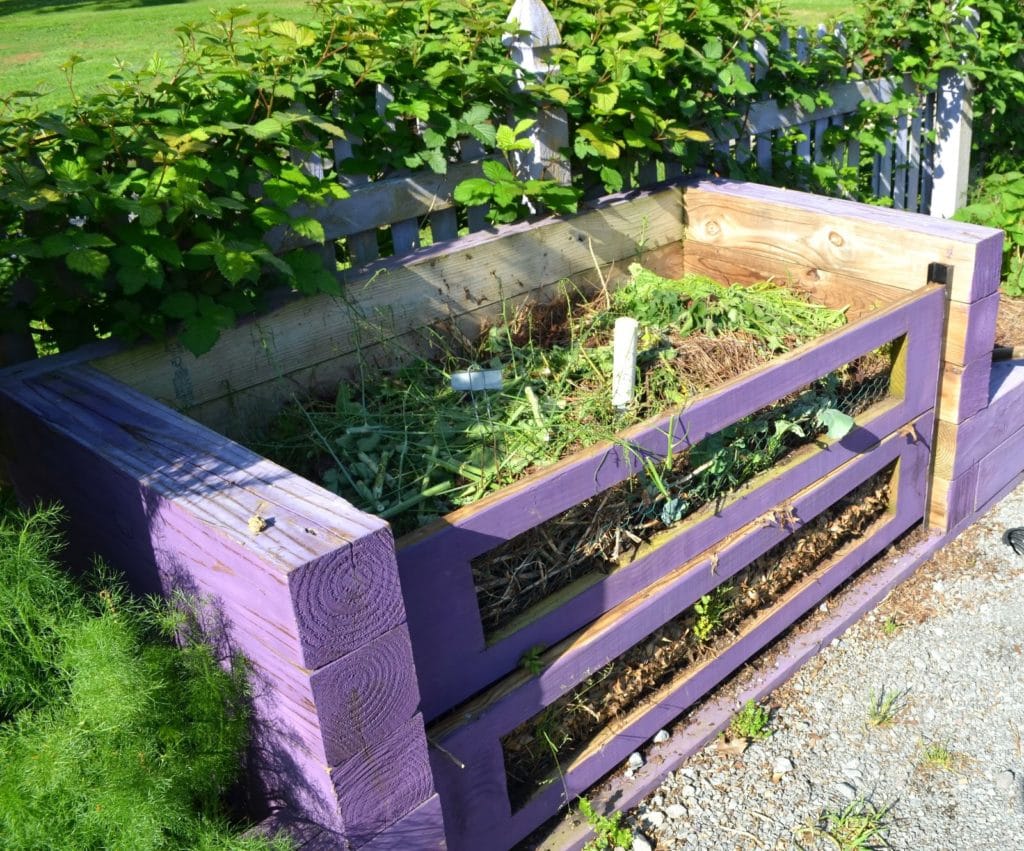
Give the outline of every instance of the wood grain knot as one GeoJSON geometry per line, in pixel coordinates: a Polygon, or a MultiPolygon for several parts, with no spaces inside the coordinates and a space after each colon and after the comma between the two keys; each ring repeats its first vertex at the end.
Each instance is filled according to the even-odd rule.
{"type": "Polygon", "coordinates": [[[705,230],[709,236],[714,237],[718,236],[721,232],[721,228],[718,222],[714,220],[711,220],[706,223],[705,230]]]}
{"type": "Polygon", "coordinates": [[[840,247],[844,245],[845,241],[839,233],[835,231],[831,231],[828,236],[830,242],[835,246],[840,247]]]}

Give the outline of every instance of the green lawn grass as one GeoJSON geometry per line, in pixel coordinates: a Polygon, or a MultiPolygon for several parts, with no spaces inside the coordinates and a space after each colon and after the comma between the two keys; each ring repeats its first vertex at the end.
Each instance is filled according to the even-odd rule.
{"type": "Polygon", "coordinates": [[[781,0],[780,4],[784,14],[795,26],[804,26],[811,30],[821,23],[827,23],[841,16],[849,16],[857,4],[855,0],[797,0],[781,0]]]}
{"type": "MultiPolygon", "coordinates": [[[[208,20],[211,8],[223,10],[237,4],[227,0],[0,0],[0,96],[22,89],[46,89],[51,102],[67,97],[66,79],[60,67],[73,53],[85,59],[75,70],[76,86],[84,90],[99,84],[113,70],[116,59],[134,66],[142,65],[155,52],[172,59],[177,53],[176,27],[188,22],[208,20]]],[[[842,0],[781,0],[782,8],[794,26],[814,26],[849,10],[851,4],[842,0]]],[[[248,8],[300,20],[307,15],[306,0],[247,0],[248,8]]]]}
{"type": "MultiPolygon", "coordinates": [[[[98,84],[113,70],[114,62],[119,59],[136,66],[144,64],[154,52],[174,58],[178,43],[175,28],[189,22],[209,20],[211,7],[222,10],[241,4],[229,0],[69,0],[0,0],[0,96],[22,89],[46,88],[56,98],[63,98],[67,92],[65,78],[60,66],[74,53],[86,59],[75,70],[76,86],[87,88],[98,84]]],[[[306,15],[306,0],[250,0],[245,4],[254,11],[269,11],[279,16],[300,19],[306,15]]]]}

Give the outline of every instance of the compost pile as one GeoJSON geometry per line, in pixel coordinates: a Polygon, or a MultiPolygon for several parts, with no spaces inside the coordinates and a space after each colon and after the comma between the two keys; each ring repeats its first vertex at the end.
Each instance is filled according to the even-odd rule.
{"type": "Polygon", "coordinates": [[[295,403],[278,417],[258,448],[270,457],[329,488],[362,509],[389,519],[400,535],[504,486],[581,448],[613,437],[619,430],[669,409],[682,407],[694,395],[843,324],[843,313],[812,303],[792,290],[771,283],[728,287],[695,275],[671,281],[633,264],[629,281],[613,293],[601,292],[587,299],[569,289],[554,303],[523,308],[487,330],[477,341],[464,340],[449,329],[434,329],[431,339],[437,358],[419,358],[392,375],[363,370],[361,382],[340,384],[335,399],[295,403]],[[640,322],[636,395],[627,411],[611,406],[612,328],[618,316],[631,316],[640,322]],[[503,388],[494,392],[458,392],[451,387],[451,374],[469,369],[501,370],[503,388]]]}
{"type": "Polygon", "coordinates": [[[711,435],[676,457],[646,463],[642,472],[515,537],[471,562],[484,631],[492,635],[513,623],[516,617],[553,593],[594,572],[606,574],[637,556],[642,546],[709,504],[718,509],[723,499],[794,452],[825,434],[838,438],[852,426],[854,418],[889,394],[890,358],[880,351],[856,360],[799,391],[711,435]]]}
{"type": "Polygon", "coordinates": [[[838,555],[844,546],[860,537],[888,511],[893,471],[890,465],[785,540],[769,550],[721,586],[654,632],[567,694],[502,738],[510,799],[514,810],[522,806],[537,789],[555,780],[605,726],[643,706],[659,702],[659,691],[670,689],[682,672],[720,654],[759,616],[799,582],[838,555]]]}

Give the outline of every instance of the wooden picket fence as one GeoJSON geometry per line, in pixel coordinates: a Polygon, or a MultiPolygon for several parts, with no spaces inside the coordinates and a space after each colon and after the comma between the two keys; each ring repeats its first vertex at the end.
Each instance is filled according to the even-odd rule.
{"type": "MultiPolygon", "coordinates": [[[[712,129],[714,141],[713,167],[725,173],[731,160],[749,170],[752,161],[761,177],[772,178],[774,158],[783,150],[790,161],[812,166],[830,160],[838,167],[864,172],[873,198],[894,208],[947,218],[966,201],[971,135],[968,82],[951,72],[944,72],[937,92],[919,92],[917,112],[901,116],[882,152],[864,155],[850,127],[850,118],[867,102],[890,102],[898,89],[912,84],[897,78],[839,80],[826,91],[830,106],[807,110],[797,104],[782,105],[773,99],[753,101],[741,119],[712,129]]],[[[429,242],[444,242],[487,227],[486,207],[470,207],[461,218],[452,194],[461,180],[481,176],[481,163],[489,155],[475,139],[464,139],[459,142],[460,162],[450,164],[445,175],[428,170],[398,171],[375,180],[336,172],[350,196],[313,213],[324,225],[326,239],[325,260],[330,269],[339,255],[345,266],[361,267],[386,255],[403,256],[429,242]]],[[[508,18],[530,36],[505,38],[510,51],[525,75],[557,74],[558,69],[548,64],[548,51],[561,41],[555,21],[541,0],[515,0],[508,18]]],[[[521,178],[547,177],[568,185],[573,180],[570,165],[561,152],[571,147],[568,121],[562,109],[555,108],[541,112],[531,133],[533,149],[517,158],[521,178]]],[[[822,25],[812,37],[805,28],[779,34],[780,51],[808,62],[816,44],[830,35],[839,46],[845,43],[841,27],[830,33],[822,25]]],[[[633,190],[682,174],[681,164],[665,157],[644,163],[633,190]]],[[[753,81],[764,77],[774,58],[762,40],[752,46],[758,63],[744,70],[753,81]]],[[[361,140],[350,138],[334,142],[333,156],[335,167],[352,157],[361,140]]],[[[377,87],[377,110],[382,116],[394,96],[385,86],[377,87]]],[[[272,241],[275,246],[296,246],[282,228],[272,241]]],[[[307,158],[307,168],[323,174],[322,160],[307,158]]]]}

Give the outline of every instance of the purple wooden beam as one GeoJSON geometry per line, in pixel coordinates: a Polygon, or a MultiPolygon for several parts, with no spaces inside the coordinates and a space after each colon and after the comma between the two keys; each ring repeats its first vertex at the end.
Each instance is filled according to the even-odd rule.
{"type": "MultiPolygon", "coordinates": [[[[544,668],[538,676],[523,671],[513,675],[522,685],[473,712],[472,720],[438,742],[459,757],[472,750],[481,737],[501,737],[537,711],[537,707],[549,705],[597,670],[772,548],[812,521],[816,516],[896,459],[903,457],[911,468],[909,481],[914,481],[928,457],[928,446],[922,441],[913,442],[905,435],[893,434],[869,453],[861,455],[792,498],[787,505],[796,519],[791,525],[772,524],[764,514],[746,526],[735,526],[732,538],[712,553],[705,551],[693,563],[675,562],[675,570],[658,582],[647,583],[644,600],[619,614],[612,610],[599,643],[590,639],[582,644],[578,636],[569,637],[567,649],[560,645],[541,658],[544,668]]],[[[929,428],[933,420],[929,413],[914,423],[922,433],[929,428]]]]}
{"type": "MultiPolygon", "coordinates": [[[[837,478],[847,488],[841,491],[831,479],[803,496],[802,504],[810,518],[896,458],[901,458],[895,507],[890,520],[855,547],[849,547],[824,575],[802,580],[797,593],[788,594],[777,610],[710,662],[701,666],[666,698],[601,747],[600,751],[565,772],[564,787],[558,782],[540,792],[499,828],[508,806],[504,782],[504,761],[495,758],[496,741],[615,657],[772,546],[783,534],[768,527],[754,530],[721,552],[714,570],[706,560],[670,582],[652,586],[642,602],[610,620],[600,637],[579,636],[536,678],[521,674],[522,685],[478,708],[471,705],[465,722],[438,741],[445,751],[466,764],[463,770],[440,764],[441,758],[434,754],[435,774],[449,826],[450,848],[478,848],[487,836],[495,847],[507,847],[553,815],[564,801],[565,788],[571,797],[584,791],[627,755],[752,656],[923,516],[930,448],[924,443],[896,434],[877,449],[847,466],[837,478]]],[[[930,414],[916,425],[927,434],[931,421],[930,414]]]]}
{"type": "Polygon", "coordinates": [[[952,470],[952,478],[959,477],[970,467],[997,448],[1024,423],[1024,362],[1019,361],[993,362],[988,387],[988,405],[958,426],[956,434],[955,454],[952,470]]]}
{"type": "Polygon", "coordinates": [[[986,456],[979,460],[977,467],[977,481],[975,503],[972,510],[991,501],[995,494],[999,493],[1018,475],[1020,467],[1024,466],[1024,420],[1018,420],[1020,428],[986,456]]]}

